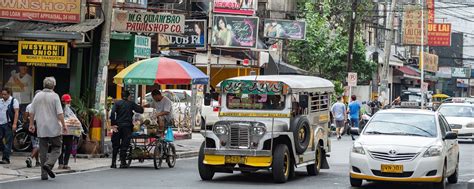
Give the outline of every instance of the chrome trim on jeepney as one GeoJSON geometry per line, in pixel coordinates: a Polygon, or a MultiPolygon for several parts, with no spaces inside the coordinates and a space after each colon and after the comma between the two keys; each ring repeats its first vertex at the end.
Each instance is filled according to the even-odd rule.
{"type": "Polygon", "coordinates": [[[204,154],[217,155],[227,155],[246,156],[270,156],[272,155],[272,151],[270,150],[252,150],[246,149],[248,150],[234,149],[228,149],[222,150],[224,149],[219,150],[212,148],[205,148],[204,150],[204,154]]]}

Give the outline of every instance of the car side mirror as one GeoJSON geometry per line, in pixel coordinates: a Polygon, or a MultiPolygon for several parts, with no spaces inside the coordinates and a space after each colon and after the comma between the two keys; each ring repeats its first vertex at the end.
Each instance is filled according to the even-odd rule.
{"type": "Polygon", "coordinates": [[[359,130],[359,128],[352,127],[351,129],[350,127],[350,131],[351,135],[356,135],[356,136],[360,135],[359,130]]]}
{"type": "Polygon", "coordinates": [[[444,137],[445,140],[453,140],[458,138],[458,137],[457,133],[453,132],[448,132],[444,137]]]}
{"type": "Polygon", "coordinates": [[[212,95],[210,93],[206,93],[204,99],[204,105],[206,106],[210,106],[211,105],[212,95]]]}

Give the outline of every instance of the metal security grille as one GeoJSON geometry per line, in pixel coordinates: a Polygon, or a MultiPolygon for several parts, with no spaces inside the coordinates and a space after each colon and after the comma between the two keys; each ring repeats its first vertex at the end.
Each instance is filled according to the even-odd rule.
{"type": "Polygon", "coordinates": [[[239,148],[249,148],[250,135],[250,131],[248,126],[235,125],[231,125],[230,128],[230,147],[239,148]]]}
{"type": "Polygon", "coordinates": [[[390,154],[385,152],[381,152],[369,151],[369,152],[373,159],[385,161],[408,161],[413,159],[419,154],[417,153],[404,153],[390,154]]]}

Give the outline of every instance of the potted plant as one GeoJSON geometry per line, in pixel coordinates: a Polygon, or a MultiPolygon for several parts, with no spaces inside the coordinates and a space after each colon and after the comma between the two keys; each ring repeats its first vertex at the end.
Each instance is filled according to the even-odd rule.
{"type": "Polygon", "coordinates": [[[98,111],[95,110],[88,107],[87,102],[87,101],[82,98],[75,98],[77,99],[73,99],[72,105],[76,112],[76,115],[81,122],[84,132],[78,144],[78,149],[81,153],[90,154],[94,154],[98,152],[100,146],[98,141],[92,141],[90,136],[90,132],[91,126],[93,122],[92,121],[94,117],[97,117],[98,111]]]}

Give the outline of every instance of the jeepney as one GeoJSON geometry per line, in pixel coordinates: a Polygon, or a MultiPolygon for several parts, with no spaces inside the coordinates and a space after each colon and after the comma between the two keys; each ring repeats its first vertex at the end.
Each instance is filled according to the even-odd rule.
{"type": "Polygon", "coordinates": [[[280,183],[285,182],[295,174],[295,168],[306,167],[308,175],[318,175],[321,169],[330,169],[326,159],[330,152],[330,141],[327,136],[330,131],[328,126],[331,103],[330,98],[334,90],[334,85],[329,81],[320,77],[285,75],[270,75],[266,76],[248,76],[232,78],[222,81],[219,85],[220,93],[220,108],[219,112],[220,120],[213,125],[202,128],[201,132],[205,139],[200,148],[198,162],[199,174],[203,180],[212,180],[216,172],[232,173],[237,170],[245,174],[255,172],[262,169],[271,171],[275,182],[280,183]]]}

